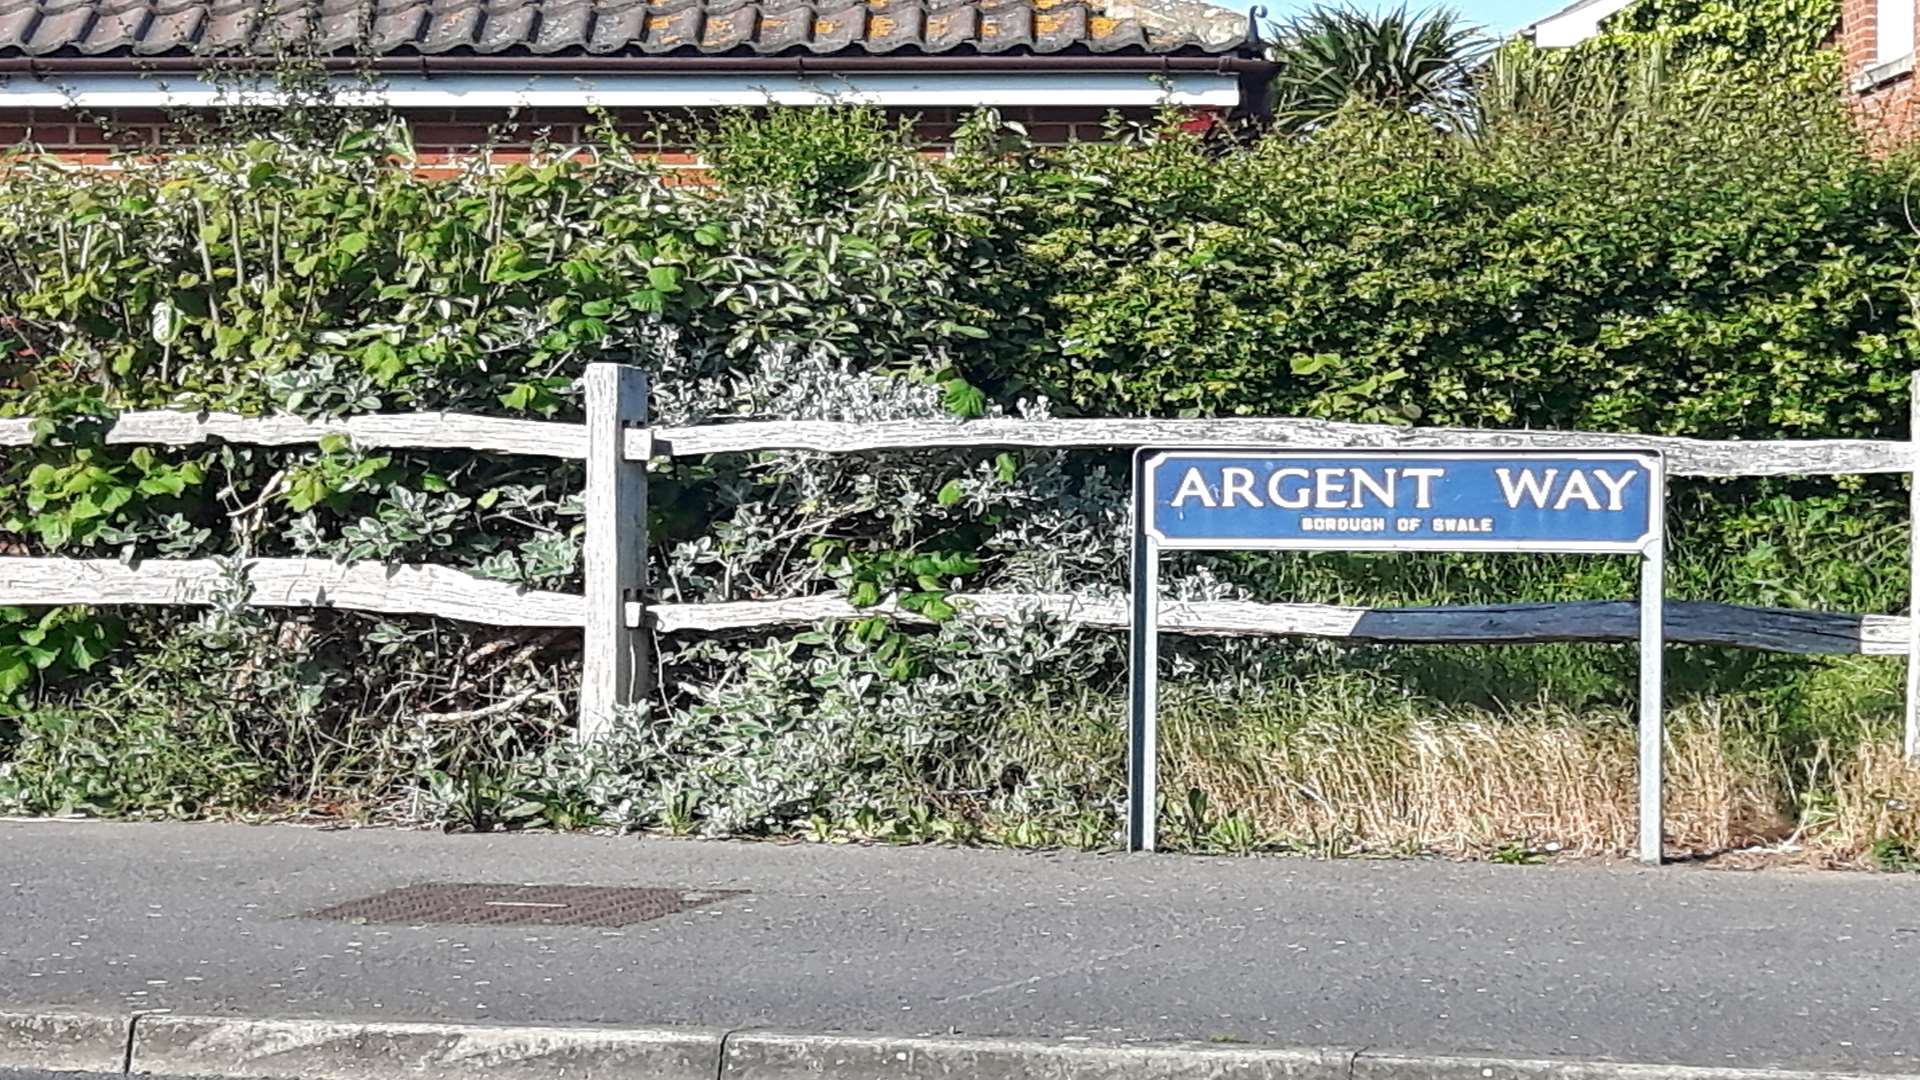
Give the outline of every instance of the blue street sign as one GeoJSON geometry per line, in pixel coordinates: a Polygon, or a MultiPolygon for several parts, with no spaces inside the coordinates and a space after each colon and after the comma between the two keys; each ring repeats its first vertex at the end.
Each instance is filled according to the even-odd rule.
{"type": "Polygon", "coordinates": [[[1664,621],[1664,459],[1655,451],[1381,451],[1146,448],[1135,456],[1128,774],[1127,847],[1148,852],[1156,847],[1159,594],[1160,552],[1167,550],[1310,550],[1568,552],[1629,554],[1640,556],[1639,857],[1650,864],[1662,861],[1662,700],[1664,621]]]}
{"type": "Polygon", "coordinates": [[[1431,452],[1168,450],[1143,453],[1146,534],[1165,549],[1270,549],[1639,552],[1652,538],[1660,481],[1659,455],[1633,452],[1431,452]]]}

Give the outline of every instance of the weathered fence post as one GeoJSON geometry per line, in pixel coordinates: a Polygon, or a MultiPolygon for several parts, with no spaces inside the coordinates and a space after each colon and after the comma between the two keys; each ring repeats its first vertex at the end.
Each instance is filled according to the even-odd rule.
{"type": "Polygon", "coordinates": [[[646,633],[638,618],[629,625],[628,602],[640,603],[646,575],[646,461],[627,459],[627,431],[646,427],[648,382],[644,370],[627,365],[597,363],[589,365],[585,374],[587,444],[584,501],[586,525],[584,544],[585,612],[584,643],[578,738],[588,742],[608,732],[615,707],[645,701],[649,667],[646,633]]]}
{"type": "Polygon", "coordinates": [[[1920,371],[1914,371],[1910,378],[1909,472],[1910,494],[1910,589],[1904,729],[1904,755],[1909,762],[1920,760],[1920,371]]]}

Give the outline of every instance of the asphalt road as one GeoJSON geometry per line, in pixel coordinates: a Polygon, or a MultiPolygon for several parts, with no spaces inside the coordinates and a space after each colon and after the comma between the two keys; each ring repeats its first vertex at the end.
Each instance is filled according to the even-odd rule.
{"type": "Polygon", "coordinates": [[[761,845],[547,835],[469,836],[273,827],[0,823],[0,1009],[164,1010],[231,1015],[639,1024],[1136,1039],[1239,1039],[1259,1043],[1707,1064],[1914,1071],[1920,1044],[1920,878],[1805,872],[1738,873],[1700,869],[1032,854],[960,850],[761,845]],[[624,929],[361,925],[308,918],[315,909],[418,882],[534,882],[747,890],[715,904],[624,929]]]}

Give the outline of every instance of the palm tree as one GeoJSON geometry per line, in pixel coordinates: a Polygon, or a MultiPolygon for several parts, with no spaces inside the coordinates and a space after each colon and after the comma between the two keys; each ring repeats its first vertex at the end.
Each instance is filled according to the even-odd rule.
{"type": "Polygon", "coordinates": [[[1322,127],[1351,102],[1358,101],[1428,117],[1443,128],[1458,129],[1472,110],[1476,68],[1492,44],[1482,31],[1447,8],[1413,13],[1405,6],[1371,15],[1350,7],[1316,7],[1279,25],[1272,56],[1280,68],[1273,86],[1274,119],[1281,128],[1298,132],[1322,127]]]}

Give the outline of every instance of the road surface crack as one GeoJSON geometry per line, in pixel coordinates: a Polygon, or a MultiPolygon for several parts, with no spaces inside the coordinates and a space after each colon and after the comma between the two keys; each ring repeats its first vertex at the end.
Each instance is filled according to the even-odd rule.
{"type": "Polygon", "coordinates": [[[1142,942],[1114,952],[1100,955],[1053,970],[987,987],[964,994],[935,999],[936,1004],[967,1002],[1011,990],[1034,985],[1045,981],[1074,973],[1095,965],[1112,961],[1149,947],[1152,943],[1142,942]]]}

